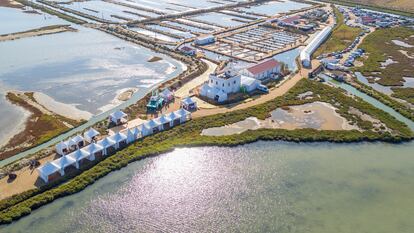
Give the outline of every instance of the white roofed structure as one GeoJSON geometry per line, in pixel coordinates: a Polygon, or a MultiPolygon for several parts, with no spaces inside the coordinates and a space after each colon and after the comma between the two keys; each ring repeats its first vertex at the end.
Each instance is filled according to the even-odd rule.
{"type": "Polygon", "coordinates": [[[62,141],[55,145],[56,152],[60,155],[64,155],[69,152],[69,148],[70,148],[68,141],[62,141]]]}
{"type": "Polygon", "coordinates": [[[116,142],[116,146],[117,150],[121,145],[122,147],[122,143],[125,143],[126,145],[127,140],[127,136],[124,134],[120,132],[116,133],[116,134],[111,136],[110,138],[114,141],[116,142]]]}
{"type": "Polygon", "coordinates": [[[95,143],[93,143],[81,149],[84,150],[90,153],[90,159],[91,161],[95,160],[95,154],[97,154],[103,152],[104,149],[103,146],[95,143]]]}
{"type": "Polygon", "coordinates": [[[114,140],[109,137],[105,137],[105,138],[97,142],[96,144],[102,147],[103,147],[104,155],[108,154],[107,153],[107,149],[111,147],[114,147],[114,149],[117,143],[114,140]]]}
{"type": "Polygon", "coordinates": [[[84,133],[84,137],[87,142],[91,143],[95,138],[96,137],[101,134],[96,130],[94,128],[90,128],[89,130],[84,133]]]}
{"type": "Polygon", "coordinates": [[[53,175],[56,173],[60,172],[60,168],[54,164],[50,162],[48,162],[43,165],[37,168],[37,170],[41,179],[46,183],[48,183],[52,175],[53,175]]]}
{"type": "Polygon", "coordinates": [[[83,146],[84,142],[84,138],[82,136],[78,135],[69,140],[69,147],[74,147],[78,148],[83,146]]]}
{"type": "Polygon", "coordinates": [[[129,143],[133,142],[139,138],[141,133],[141,131],[137,128],[139,127],[135,127],[131,129],[128,129],[126,134],[127,138],[127,142],[129,143]]]}
{"type": "Polygon", "coordinates": [[[69,157],[75,160],[76,164],[76,168],[79,169],[80,165],[80,162],[85,159],[89,159],[90,161],[90,158],[89,158],[91,154],[87,151],[82,149],[79,149],[67,155],[67,157],[69,157]]]}
{"type": "Polygon", "coordinates": [[[300,55],[300,59],[304,67],[310,67],[311,65],[311,57],[312,55],[316,50],[329,36],[333,28],[332,26],[327,26],[313,38],[311,42],[301,51],[300,55]]]}
{"type": "Polygon", "coordinates": [[[59,171],[62,176],[65,174],[65,168],[76,164],[76,160],[74,158],[66,156],[62,156],[62,157],[51,162],[55,165],[55,166],[59,168],[59,171]]]}
{"type": "Polygon", "coordinates": [[[127,120],[127,114],[119,110],[118,110],[114,112],[109,115],[109,120],[117,125],[125,123],[127,120]]]}

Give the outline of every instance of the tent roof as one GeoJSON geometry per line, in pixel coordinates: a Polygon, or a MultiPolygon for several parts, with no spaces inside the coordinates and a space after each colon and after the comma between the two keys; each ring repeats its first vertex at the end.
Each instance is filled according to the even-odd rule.
{"type": "Polygon", "coordinates": [[[153,119],[150,120],[145,123],[146,126],[150,126],[148,127],[151,128],[157,127],[161,124],[160,122],[153,119]]]}
{"type": "Polygon", "coordinates": [[[100,133],[96,130],[94,128],[90,128],[89,130],[84,133],[84,137],[87,138],[92,138],[99,135],[100,133]]]}
{"type": "Polygon", "coordinates": [[[62,156],[62,157],[53,161],[52,163],[61,169],[71,165],[77,162],[76,161],[74,158],[66,156],[62,156]]]}
{"type": "Polygon", "coordinates": [[[93,143],[87,146],[82,149],[92,154],[103,150],[103,146],[95,143],[93,143]]]}
{"type": "Polygon", "coordinates": [[[78,135],[69,140],[69,145],[74,145],[84,140],[84,138],[82,136],[78,135]]]}
{"type": "Polygon", "coordinates": [[[69,157],[75,160],[76,161],[77,161],[87,158],[89,155],[90,157],[90,152],[87,151],[82,149],[79,149],[67,155],[69,157]]]}
{"type": "Polygon", "coordinates": [[[163,90],[160,94],[161,96],[166,97],[173,95],[173,92],[172,92],[167,88],[163,90]]]}
{"type": "Polygon", "coordinates": [[[173,120],[181,118],[181,115],[179,113],[175,112],[172,112],[168,114],[168,117],[173,120]]]}
{"type": "Polygon", "coordinates": [[[65,149],[66,149],[70,146],[69,145],[68,141],[62,141],[55,145],[56,149],[60,150],[65,149]]]}
{"type": "Polygon", "coordinates": [[[60,168],[54,164],[50,162],[48,162],[38,168],[36,169],[42,174],[47,175],[47,176],[56,172],[60,170],[60,168]]]}
{"type": "Polygon", "coordinates": [[[116,111],[111,114],[110,115],[111,118],[115,119],[119,120],[117,119],[121,119],[127,116],[127,114],[119,110],[116,111]]]}
{"type": "Polygon", "coordinates": [[[120,132],[116,133],[116,134],[111,136],[110,138],[113,140],[118,143],[119,142],[123,141],[123,140],[127,139],[127,136],[124,134],[120,132]]]}
{"type": "Polygon", "coordinates": [[[185,116],[191,114],[190,112],[182,108],[174,112],[182,116],[185,116]]]}
{"type": "Polygon", "coordinates": [[[183,104],[188,105],[196,103],[195,102],[191,97],[187,97],[181,101],[183,104]]]}
{"type": "Polygon", "coordinates": [[[158,118],[158,121],[162,124],[168,123],[171,122],[172,119],[168,116],[164,115],[162,115],[162,116],[158,118]]]}
{"type": "Polygon", "coordinates": [[[104,148],[106,148],[114,145],[117,143],[114,140],[109,137],[105,137],[105,138],[97,142],[97,144],[103,147],[104,148]]]}

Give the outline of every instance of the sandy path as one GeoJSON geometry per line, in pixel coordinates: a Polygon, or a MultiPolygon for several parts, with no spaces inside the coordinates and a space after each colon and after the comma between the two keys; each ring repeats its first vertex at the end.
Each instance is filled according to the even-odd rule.
{"type": "Polygon", "coordinates": [[[11,33],[13,34],[0,35],[0,42],[4,41],[13,40],[30,37],[37,36],[52,34],[69,31],[71,31],[75,30],[70,27],[65,25],[63,25],[58,27],[49,29],[43,29],[41,28],[33,30],[23,32],[11,33]]]}
{"type": "Polygon", "coordinates": [[[217,65],[207,60],[202,60],[208,65],[208,69],[201,75],[189,82],[184,85],[179,89],[175,92],[175,96],[182,98],[186,97],[190,95],[190,91],[198,86],[202,85],[204,82],[208,81],[209,75],[214,72],[217,66],[217,65]]]}
{"type": "MultiPolygon", "coordinates": [[[[223,113],[229,112],[242,109],[248,108],[256,105],[261,104],[283,95],[289,91],[298,82],[303,78],[307,77],[311,70],[305,69],[302,68],[299,73],[295,74],[294,76],[289,78],[277,86],[270,90],[268,94],[258,96],[250,101],[237,104],[226,105],[222,107],[213,109],[202,109],[193,113],[192,115],[194,118],[223,113]]],[[[319,61],[314,60],[312,63],[312,67],[316,67],[319,65],[319,61]]]]}

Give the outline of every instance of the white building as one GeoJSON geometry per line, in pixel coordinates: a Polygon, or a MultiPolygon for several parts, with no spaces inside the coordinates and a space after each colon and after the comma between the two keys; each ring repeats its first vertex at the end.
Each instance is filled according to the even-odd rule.
{"type": "Polygon", "coordinates": [[[327,26],[313,38],[311,42],[301,51],[300,55],[300,59],[304,67],[310,67],[311,65],[311,57],[312,55],[316,50],[329,36],[333,28],[331,26],[327,26]]]}
{"type": "Polygon", "coordinates": [[[261,84],[261,82],[257,79],[249,77],[242,75],[241,78],[241,86],[245,91],[250,92],[251,92],[257,89],[261,84]]]}
{"type": "Polygon", "coordinates": [[[270,78],[281,73],[281,63],[280,63],[273,58],[258,64],[252,66],[248,68],[243,70],[242,73],[247,76],[250,77],[260,80],[270,78]]]}
{"type": "Polygon", "coordinates": [[[223,73],[218,75],[214,74],[210,74],[208,82],[202,86],[200,91],[200,95],[205,96],[218,102],[223,102],[227,100],[228,94],[235,93],[239,92],[241,87],[241,75],[235,72],[231,66],[227,71],[223,73]]]}
{"type": "Polygon", "coordinates": [[[196,37],[195,44],[198,45],[204,45],[212,43],[216,42],[215,41],[215,37],[212,35],[204,35],[206,36],[201,36],[197,38],[196,37]]]}

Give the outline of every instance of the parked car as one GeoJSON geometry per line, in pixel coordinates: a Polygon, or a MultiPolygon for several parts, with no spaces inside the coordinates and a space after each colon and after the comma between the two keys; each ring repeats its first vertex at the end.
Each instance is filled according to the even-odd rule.
{"type": "Polygon", "coordinates": [[[264,92],[265,93],[269,93],[269,91],[267,87],[263,85],[259,85],[257,88],[258,90],[264,92]]]}

